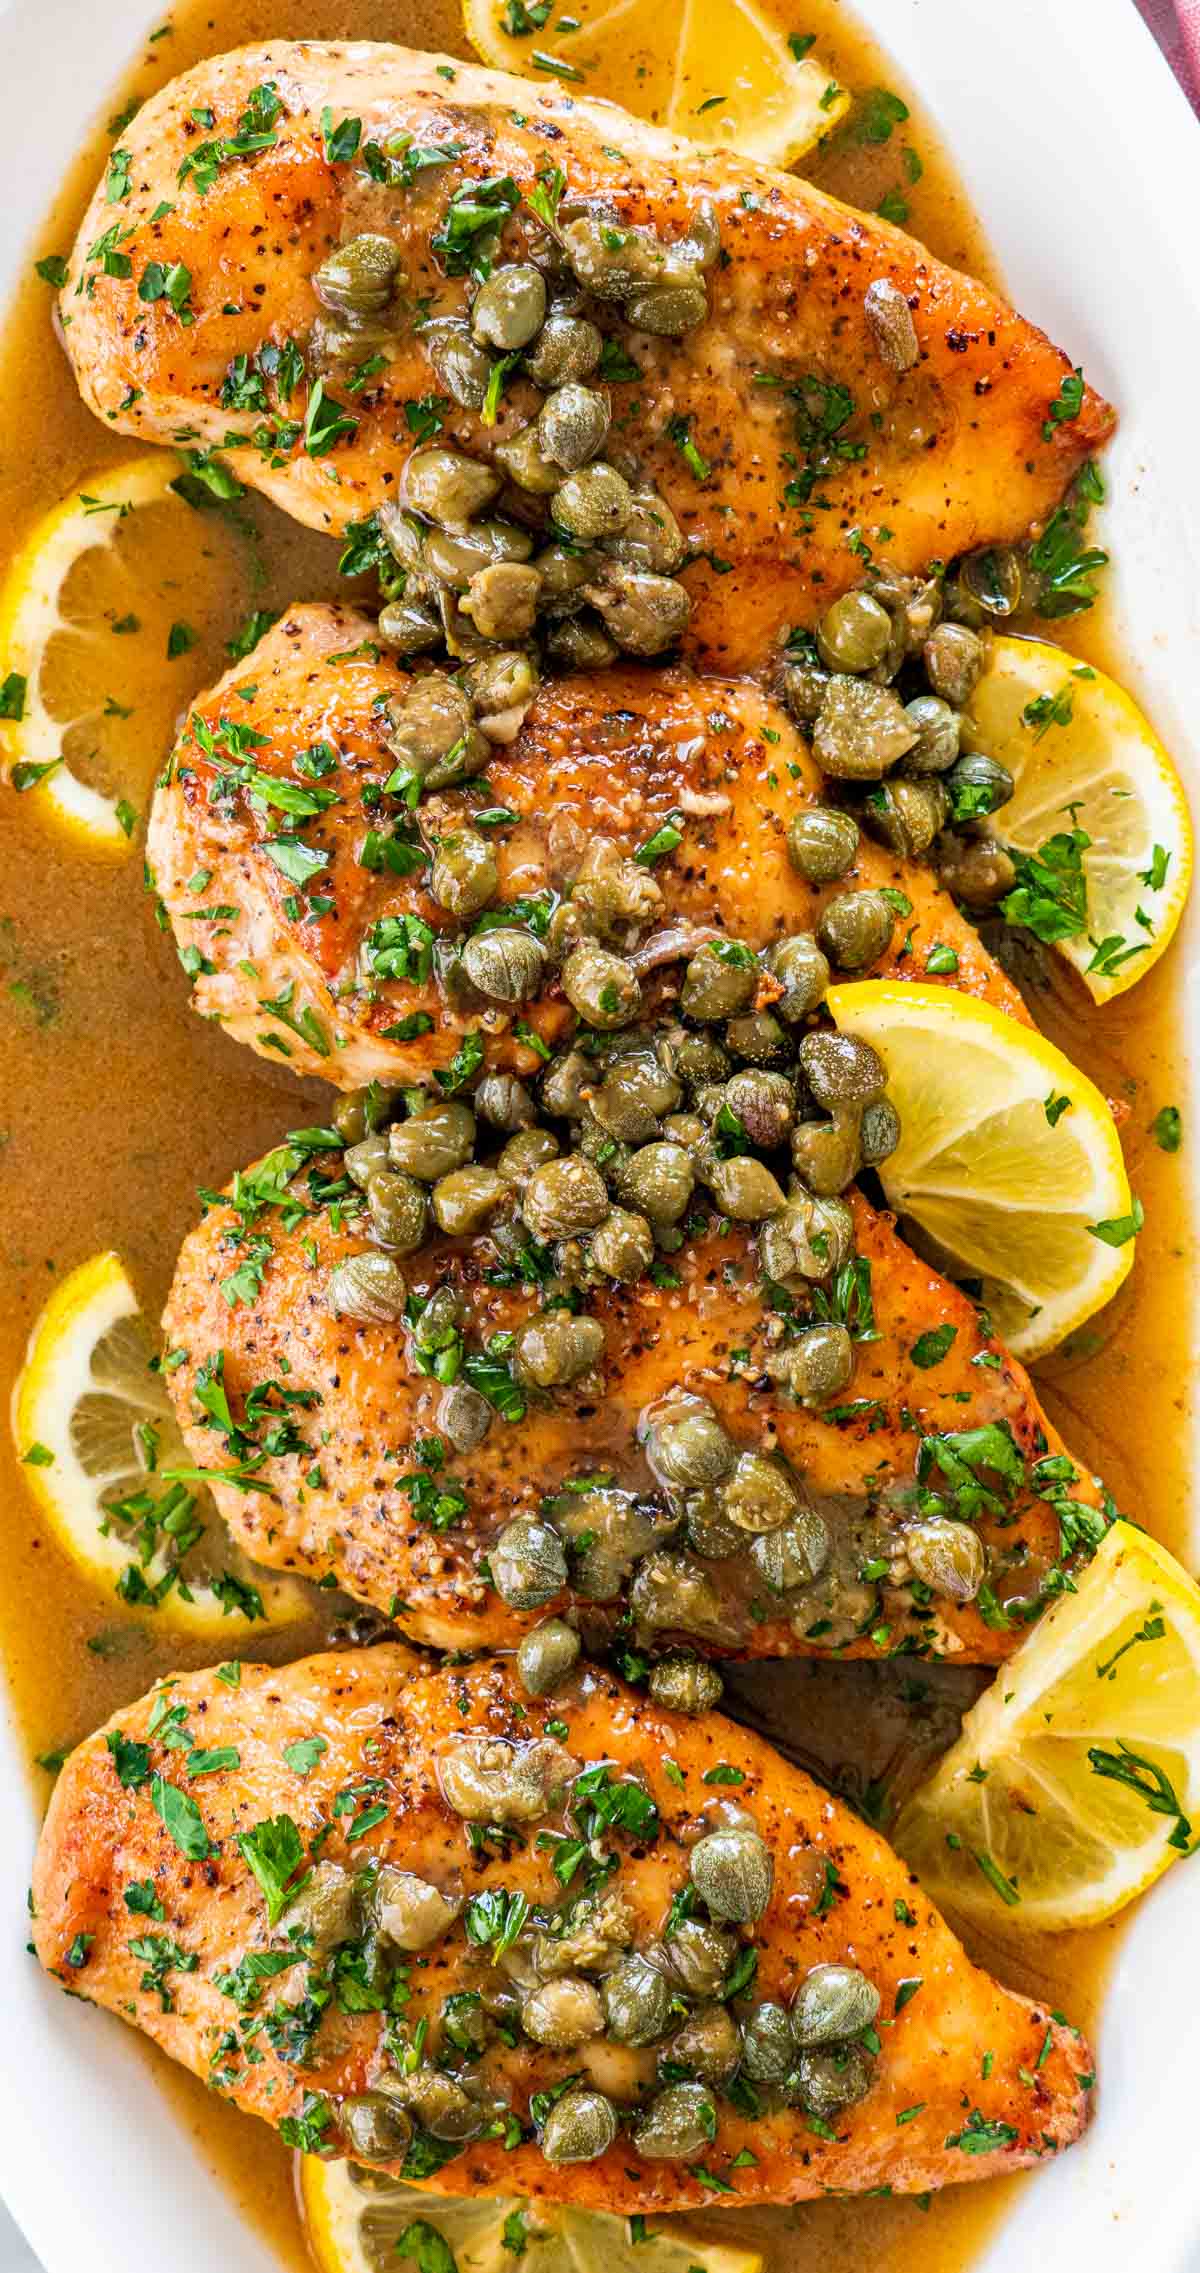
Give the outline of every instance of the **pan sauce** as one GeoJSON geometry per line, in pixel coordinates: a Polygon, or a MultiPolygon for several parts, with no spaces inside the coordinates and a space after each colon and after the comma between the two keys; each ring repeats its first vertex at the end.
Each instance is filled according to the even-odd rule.
{"type": "MultiPolygon", "coordinates": [[[[316,1118],[324,1091],[262,1061],[192,1016],[175,959],[155,928],[137,860],[90,862],[47,831],[34,798],[6,798],[0,845],[0,1049],[7,1074],[0,1114],[0,1241],[8,1293],[0,1321],[0,1377],[7,1389],[55,1277],[104,1245],[119,1250],[151,1316],[158,1312],[199,1185],[216,1186],[294,1123],[316,1118]]],[[[1068,972],[1035,1001],[1039,1024],[1129,1112],[1124,1131],[1132,1179],[1147,1207],[1136,1272],[1113,1308],[1037,1371],[1050,1411],[1128,1511],[1173,1546],[1185,1502],[1185,1308],[1176,1294],[1189,1267],[1190,1234],[1181,1214],[1179,1165],[1156,1150],[1148,1131],[1155,1111],[1180,1093],[1170,957],[1135,992],[1097,1012],[1068,972]]],[[[5,1429],[0,1438],[0,1483],[8,1516],[0,1636],[30,1756],[72,1743],[165,1672],[220,1654],[169,1638],[86,1585],[44,1533],[5,1429]]],[[[760,1666],[732,1678],[729,1702],[857,1800],[914,1779],[950,1736],[978,1678],[938,1667],[760,1666]]],[[[15,543],[68,486],[128,452],[85,411],[50,333],[46,287],[31,280],[9,313],[0,378],[0,511],[15,543]]],[[[829,2203],[734,2216],[738,2237],[762,2242],[774,2268],[806,2273],[841,2253],[865,2273],[950,2273],[968,2261],[1022,2179],[951,2190],[924,2208],[914,2202],[829,2203]]],[[[101,111],[103,118],[205,55],[267,36],[369,37],[464,53],[454,0],[225,0],[217,7],[182,6],[101,111]]],[[[224,622],[209,625],[191,656],[170,666],[181,703],[224,668],[223,644],[250,610],[337,592],[336,546],[249,499],[224,622]]],[[[201,2153],[288,2268],[307,2262],[292,2195],[290,2157],[276,2139],[147,2051],[201,2153]]],[[[903,136],[924,161],[920,181],[904,185],[912,229],[941,257],[995,281],[985,243],[930,123],[915,104],[903,136]]],[[[1007,1981],[1050,1999],[1086,2028],[1094,2020],[1112,1929],[1052,1942],[975,1951],[1007,1981]]],[[[802,24],[843,86],[896,85],[894,75],[833,0],[806,0],[802,24]]],[[[872,209],[901,177],[897,143],[869,146],[840,137],[811,170],[821,186],[872,209]]],[[[65,249],[111,143],[102,130],[87,147],[34,249],[65,249]]],[[[325,1610],[307,1628],[244,1645],[246,1655],[294,1656],[321,1645],[330,1628],[325,1610]]],[[[1090,618],[1067,636],[1091,661],[1106,662],[1103,623],[1090,618]]],[[[146,751],[142,806],[162,751],[146,751]]]]}

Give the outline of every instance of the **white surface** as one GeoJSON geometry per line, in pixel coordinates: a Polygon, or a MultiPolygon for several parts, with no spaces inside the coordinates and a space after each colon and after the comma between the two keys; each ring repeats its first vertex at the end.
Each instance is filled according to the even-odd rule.
{"type": "MultiPolygon", "coordinates": [[[[1183,97],[1127,0],[860,0],[856,5],[950,133],[1018,304],[1057,337],[1122,411],[1121,437],[1106,462],[1112,492],[1106,531],[1119,559],[1118,604],[1125,672],[1196,792],[1200,792],[1200,419],[1200,318],[1194,232],[1200,189],[1200,137],[1183,97]]],[[[0,2068],[0,2185],[51,2273],[210,2273],[268,2273],[273,2261],[210,2179],[122,2025],[62,1997],[28,1959],[18,1892],[36,1826],[12,1730],[0,1729],[0,1804],[13,1892],[0,1954],[6,2056],[0,2068]]],[[[1050,2251],[1067,2273],[1183,2273],[1200,2269],[1200,2165],[1193,2136],[1198,1862],[1175,1871],[1145,1907],[1124,1943],[1099,2043],[1100,2111],[1089,2138],[1027,2187],[986,2257],[987,2273],[1021,2273],[1050,2251]]],[[[0,0],[0,84],[7,98],[0,166],[0,290],[27,255],[27,240],[88,122],[153,16],[140,0],[0,0]]],[[[1198,911],[1194,904],[1184,945],[1194,1003],[1198,911]]],[[[1186,1124],[1198,1126],[1194,1085],[1186,1124]]]]}

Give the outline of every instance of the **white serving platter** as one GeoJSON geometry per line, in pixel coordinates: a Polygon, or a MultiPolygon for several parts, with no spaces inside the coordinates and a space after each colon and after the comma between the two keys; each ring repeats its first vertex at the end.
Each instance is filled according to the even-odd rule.
{"type": "MultiPolygon", "coordinates": [[[[856,9],[948,135],[1017,304],[1062,343],[1121,411],[1120,436],[1105,462],[1111,490],[1104,533],[1116,559],[1113,623],[1125,678],[1174,754],[1200,811],[1200,283],[1195,218],[1200,205],[1200,129],[1129,0],[856,0],[856,9]]],[[[0,1944],[0,2008],[6,2017],[0,2075],[0,2189],[49,2273],[272,2273],[276,2256],[236,2215],[126,2030],[48,1984],[27,1954],[23,1891],[37,1828],[23,1756],[6,1712],[0,1722],[0,1815],[9,1889],[0,1944]]],[[[1195,2143],[1196,1937],[1200,1914],[1200,1862],[1174,1872],[1143,1908],[1123,1942],[1099,2037],[1100,2112],[1086,2141],[1024,2188],[976,2273],[1026,2273],[1045,2251],[1068,2273],[1200,2273],[1200,2158],[1195,2143]]],[[[30,240],[80,142],[144,33],[162,14],[135,0],[0,0],[0,76],[6,127],[0,154],[0,297],[28,259],[30,240]]],[[[1188,1013],[1195,1031],[1200,908],[1195,901],[1176,955],[1186,959],[1188,1013]]],[[[1200,1123],[1194,1068],[1190,1099],[1187,1126],[1200,1123]]]]}

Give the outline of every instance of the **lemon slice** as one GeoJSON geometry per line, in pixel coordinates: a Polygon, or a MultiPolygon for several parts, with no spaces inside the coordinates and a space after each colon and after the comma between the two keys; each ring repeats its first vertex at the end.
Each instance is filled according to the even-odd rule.
{"type": "Polygon", "coordinates": [[[18,788],[35,788],[49,816],[89,851],[125,854],[182,708],[224,663],[218,634],[228,628],[230,579],[239,575],[236,536],[222,515],[199,512],[171,488],[183,469],[173,452],[147,452],[81,483],[37,524],[13,560],[0,593],[0,769],[18,788]]]}
{"type": "Polygon", "coordinates": [[[147,1608],[177,1631],[198,1637],[289,1622],[306,1613],[304,1589],[260,1571],[233,1545],[203,1485],[172,1479],[171,1470],[189,1465],[133,1288],[116,1254],[105,1251],[75,1270],[59,1286],[37,1320],[13,1395],[13,1434],[26,1474],[64,1550],[88,1577],[136,1607],[147,1608]]]}
{"type": "Polygon", "coordinates": [[[904,1804],[893,1841],[938,1904],[993,1925],[1007,1914],[1021,1929],[1065,1930],[1106,1920],[1157,1879],[1200,1832],[1200,1590],[1162,1546],[1118,1520],[1077,1580],[1077,1591],[1058,1598],[964,1719],[961,1736],[928,1781],[904,1804]]]}
{"type": "MultiPolygon", "coordinates": [[[[1073,927],[1051,941],[1078,970],[1094,1000],[1104,1002],[1135,984],[1161,956],[1175,931],[1187,899],[1193,864],[1192,831],[1182,786],[1167,751],[1136,704],[1113,680],[1054,645],[1004,636],[991,641],[989,665],[967,707],[964,745],[998,759],[1013,775],[1016,793],[997,815],[994,832],[1013,850],[1033,858],[1050,839],[1078,833],[1088,841],[1075,849],[1084,888],[1062,920],[1073,927]]],[[[1037,899],[1032,912],[1041,911],[1041,937],[1059,928],[1053,910],[1037,899]]]]}
{"type": "Polygon", "coordinates": [[[614,99],[643,118],[703,145],[730,148],[743,156],[778,168],[795,164],[847,111],[852,99],[799,37],[792,35],[749,0],[551,0],[462,0],[466,37],[488,65],[527,77],[561,77],[587,94],[614,99]]]}
{"type": "MultiPolygon", "coordinates": [[[[762,2273],[763,2259],[755,2250],[715,2243],[675,2219],[653,2222],[653,2252],[631,2238],[629,2221],[614,2215],[513,2198],[437,2196],[351,2165],[305,2155],[300,2163],[300,2190],[311,2250],[322,2273],[389,2273],[414,2261],[423,2235],[408,2232],[414,2226],[429,2228],[444,2242],[459,2273],[589,2273],[645,2273],[648,2253],[657,2273],[762,2273]]],[[[437,2258],[426,2248],[420,2262],[436,2264],[437,2258]]]]}
{"type": "Polygon", "coordinates": [[[1040,1034],[992,1006],[949,989],[880,981],[834,986],[825,998],[837,1026],[874,1044],[888,1069],[888,1092],[901,1118],[900,1144],[879,1171],[889,1203],[919,1226],[951,1264],[984,1281],[984,1297],[998,1333],[1025,1359],[1050,1348],[1112,1298],[1130,1269],[1140,1210],[1132,1198],[1112,1113],[1097,1088],[1040,1034]]]}

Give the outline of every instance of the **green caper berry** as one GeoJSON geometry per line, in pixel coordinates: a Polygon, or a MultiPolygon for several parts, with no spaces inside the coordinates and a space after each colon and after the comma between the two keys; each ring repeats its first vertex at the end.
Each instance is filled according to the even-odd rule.
{"type": "Polygon", "coordinates": [[[931,633],[923,649],[924,668],[933,692],[958,710],[964,707],[982,675],[985,657],[984,643],[977,633],[960,624],[944,622],[931,633]]]}
{"type": "Polygon", "coordinates": [[[390,1254],[368,1252],[349,1258],[332,1272],[327,1283],[327,1302],[334,1315],[365,1324],[392,1323],[403,1316],[407,1290],[404,1276],[390,1254]]]}
{"type": "Polygon", "coordinates": [[[782,1066],[791,1060],[792,1044],[786,1029],[774,1012],[760,1011],[745,1014],[727,1021],[724,1031],[726,1041],[731,1052],[744,1062],[758,1066],[782,1066]]]}
{"type": "Polygon", "coordinates": [[[816,1196],[827,1197],[844,1192],[857,1176],[862,1163],[859,1140],[859,1116],[856,1108],[837,1112],[829,1121],[803,1123],[792,1133],[791,1148],[793,1166],[807,1189],[816,1196]]]}
{"type": "Polygon", "coordinates": [[[735,1945],[731,1937],[712,1924],[695,1918],[681,1920],[671,1933],[665,1945],[665,1955],[671,1971],[689,1995],[700,1998],[710,1998],[720,1994],[734,1959],[735,1945]]]}
{"type": "Polygon", "coordinates": [[[541,1696],[550,1693],[570,1673],[580,1655],[581,1645],[579,1634],[562,1620],[551,1619],[524,1635],[517,1649],[517,1671],[527,1694],[541,1696]]]}
{"type": "Polygon", "coordinates": [[[736,1455],[733,1443],[708,1401],[685,1393],[648,1406],[639,1417],[638,1435],[654,1473],[668,1489],[701,1487],[719,1481],[731,1471],[736,1455]]]}
{"type": "Polygon", "coordinates": [[[432,1191],[432,1210],[439,1229],[451,1236],[469,1236],[482,1230],[489,1218],[506,1194],[505,1181],[490,1167],[471,1163],[437,1180],[432,1191]]]}
{"type": "MultiPolygon", "coordinates": [[[[494,457],[512,483],[532,495],[552,496],[562,482],[562,469],[544,454],[537,422],[533,421],[496,445],[494,457]]],[[[534,565],[539,567],[546,557],[540,554],[534,565]]],[[[579,581],[587,581],[585,573],[579,581]]]]}
{"type": "Polygon", "coordinates": [[[510,352],[528,346],[538,334],[546,314],[546,284],[539,270],[530,263],[512,262],[495,269],[476,294],[469,317],[475,339],[487,346],[510,352]]]}
{"type": "Polygon", "coordinates": [[[641,657],[661,655],[681,638],[690,620],[691,600],[685,588],[677,579],[614,560],[606,567],[602,581],[590,593],[608,631],[622,651],[641,657]]]}
{"type": "Polygon", "coordinates": [[[743,2060],[746,2073],[752,2081],[766,2084],[781,2083],[790,2071],[795,2057],[795,2042],[788,2013],[782,2005],[771,2001],[764,2001],[756,2006],[742,2025],[743,2060]]]}
{"type": "Polygon", "coordinates": [[[880,958],[891,944],[896,914],[881,892],[876,890],[856,890],[839,894],[829,901],[822,913],[818,929],[820,943],[832,962],[842,969],[857,970],[866,969],[880,958]]]}
{"type": "Polygon", "coordinates": [[[885,608],[866,591],[853,591],[833,602],[817,627],[817,644],[823,660],[832,672],[862,673],[872,670],[886,655],[891,636],[891,620],[885,608]]]}
{"type": "Polygon", "coordinates": [[[473,1103],[477,1116],[496,1128],[509,1132],[515,1132],[532,1126],[536,1119],[536,1109],[533,1098],[523,1082],[514,1075],[502,1072],[492,1072],[485,1075],[474,1092],[473,1103]]]}
{"type": "Polygon", "coordinates": [[[459,1382],[448,1385],[443,1390],[437,1407],[437,1425],[456,1451],[464,1454],[473,1451],[486,1437],[492,1425],[493,1413],[487,1399],[467,1384],[459,1382]]]}
{"type": "Polygon", "coordinates": [[[488,1556],[494,1587],[509,1607],[521,1610],[536,1609],[562,1591],[567,1581],[566,1553],[556,1530],[530,1516],[520,1516],[511,1521],[497,1537],[488,1556]]]}
{"type": "Polygon", "coordinates": [[[883,1098],[868,1105],[861,1116],[859,1131],[859,1150],[862,1163],[869,1166],[878,1165],[896,1150],[902,1133],[899,1115],[890,1100],[883,1098]]]}
{"type": "Polygon", "coordinates": [[[749,1154],[715,1161],[704,1170],[705,1178],[723,1213],[740,1222],[758,1223],[779,1212],[785,1205],[785,1195],[777,1180],[765,1163],[749,1154]]]}
{"type": "Polygon", "coordinates": [[[777,1529],[754,1538],[750,1550],[751,1558],[760,1576],[773,1594],[782,1595],[798,1587],[808,1586],[827,1565],[831,1549],[830,1534],[821,1516],[814,1510],[802,1509],[777,1529]]]}
{"type": "Polygon", "coordinates": [[[852,1378],[854,1359],[852,1339],[845,1325],[835,1322],[821,1322],[803,1329],[781,1354],[780,1366],[791,1392],[806,1404],[820,1404],[845,1389],[852,1378]]]}
{"type": "Polygon", "coordinates": [[[463,968],[472,985],[491,1000],[507,1004],[522,1003],[537,992],[543,976],[545,956],[541,943],[530,933],[516,928],[499,927],[476,935],[467,940],[462,952],[463,968]]]}
{"type": "Polygon", "coordinates": [[[538,1127],[519,1130],[503,1148],[494,1165],[507,1183],[523,1190],[537,1170],[555,1158],[559,1151],[558,1141],[551,1131],[538,1127]]]}
{"type": "Polygon", "coordinates": [[[494,854],[485,839],[476,831],[463,829],[441,838],[429,877],[429,890],[436,903],[454,915],[474,915],[494,897],[498,881],[498,870],[494,854]]]}
{"type": "Polygon", "coordinates": [[[657,2095],[638,2119],[633,2132],[633,2144],[637,2153],[645,2158],[690,2161],[702,2156],[710,2143],[716,2126],[716,2112],[708,2087],[698,2082],[680,2082],[672,2085],[657,2095]]]}
{"type": "Polygon", "coordinates": [[[970,1524],[945,1517],[930,1517],[911,1527],[903,1536],[903,1546],[917,1578],[940,1596],[961,1603],[975,1599],[986,1576],[987,1562],[984,1546],[970,1524]]]}
{"type": "Polygon", "coordinates": [[[714,1022],[732,1017],[749,1006],[758,987],[760,973],[756,958],[741,942],[718,942],[701,946],[687,963],[680,998],[680,1008],[684,1016],[702,1022],[714,1022]]]}
{"type": "Polygon", "coordinates": [[[404,2109],[389,2097],[377,2092],[368,2092],[344,2098],[340,2103],[338,2113],[341,2132],[349,2152],[356,2160],[368,2164],[401,2159],[412,2136],[412,2124],[404,2109]]]}
{"type": "Polygon", "coordinates": [[[770,1902],[775,1870],[769,1848],[758,1833],[739,1826],[719,1829],[702,1837],[691,1851],[689,1870],[692,1883],[714,1917],[736,1923],[750,1923],[761,1917],[770,1902]]]}
{"type": "Polygon", "coordinates": [[[343,1165],[347,1173],[358,1187],[365,1191],[372,1177],[389,1164],[389,1137],[381,1131],[372,1131],[360,1141],[349,1146],[343,1154],[343,1165]]]}
{"type": "Polygon", "coordinates": [[[806,2048],[799,2053],[794,2072],[794,2086],[789,2088],[811,2115],[827,2123],[848,2106],[858,2103],[867,2096],[874,2078],[874,2059],[862,2044],[851,2043],[829,2048],[820,2047],[806,2048]]]}
{"type": "Polygon", "coordinates": [[[741,1123],[752,1144],[764,1150],[774,1149],[786,1136],[795,1118],[795,1094],[790,1082],[782,1075],[759,1069],[747,1070],[736,1073],[726,1085],[725,1098],[727,1105],[741,1123]]]}
{"type": "Polygon", "coordinates": [[[473,1151],[476,1131],[474,1115],[469,1107],[455,1100],[430,1104],[404,1122],[393,1124],[387,1137],[392,1164],[403,1173],[428,1184],[466,1163],[473,1151]]]}
{"type": "Polygon", "coordinates": [[[652,1700],[665,1710],[694,1717],[713,1709],[719,1704],[724,1688],[722,1677],[714,1665],[691,1656],[680,1654],[661,1659],[651,1667],[647,1689],[652,1700]]]}
{"type": "Polygon", "coordinates": [[[740,2062],[742,2050],[740,2033],[732,2016],[723,2004],[717,2003],[692,2014],[672,2039],[668,2055],[672,2063],[678,2063],[706,2082],[719,2085],[727,2083],[740,2062]]]}
{"type": "Polygon", "coordinates": [[[404,479],[404,501],[411,510],[445,528],[463,528],[485,509],[499,493],[502,481],[491,467],[451,449],[435,445],[416,450],[406,464],[404,479]]]}
{"type": "Polygon", "coordinates": [[[425,1192],[412,1177],[394,1170],[382,1169],[372,1177],[367,1187],[368,1211],[372,1233],[381,1245],[401,1255],[414,1252],[424,1243],[428,1228],[428,1205],[425,1192]]]}
{"type": "Polygon", "coordinates": [[[805,808],[793,817],[788,830],[788,851],[792,864],[807,883],[820,884],[836,880],[853,866],[858,854],[859,840],[858,826],[850,814],[830,806],[814,805],[805,808]]]}
{"type": "Polygon", "coordinates": [[[563,988],[573,1008],[589,1024],[602,1030],[612,1030],[628,1024],[637,1014],[641,1000],[641,988],[636,972],[628,961],[589,941],[585,941],[573,949],[563,966],[562,977],[563,988]]]}
{"type": "Polygon", "coordinates": [[[616,2139],[618,2127],[617,2114],[610,2101],[601,2093],[585,2088],[573,2088],[550,2108],[541,2136],[541,2150],[546,2160],[555,2166],[594,2160],[603,2155],[616,2139]]]}
{"type": "Polygon", "coordinates": [[[605,1345],[604,1326],[597,1321],[554,1313],[529,1321],[513,1338],[513,1368],[517,1379],[525,1386],[548,1388],[568,1385],[598,1364],[605,1345]]]}
{"type": "Polygon", "coordinates": [[[352,325],[383,315],[392,303],[402,263],[399,247],[387,237],[366,232],[341,245],[328,255],[313,277],[314,288],[321,303],[345,323],[352,325]]]}
{"type": "Polygon", "coordinates": [[[599,329],[586,319],[552,310],[524,358],[524,368],[538,387],[547,388],[585,379],[600,360],[604,343],[599,329]]]}
{"type": "Polygon", "coordinates": [[[603,445],[610,422],[609,406],[604,396],[597,391],[568,381],[548,396],[538,416],[538,439],[543,455],[567,472],[575,472],[596,457],[603,445]]]}
{"type": "Polygon", "coordinates": [[[747,1533],[760,1534],[775,1530],[795,1513],[797,1505],[796,1491],[783,1467],[776,1461],[754,1452],[746,1452],[739,1455],[733,1470],[720,1487],[721,1510],[736,1527],[747,1533]]]}
{"type": "Polygon", "coordinates": [[[546,649],[551,658],[565,671],[587,671],[605,669],[615,662],[620,650],[595,615],[585,614],[551,622],[545,632],[546,649]]]}
{"type": "Polygon", "coordinates": [[[960,714],[938,696],[922,694],[905,704],[906,714],[917,731],[918,738],[907,754],[906,766],[914,775],[944,774],[958,756],[961,732],[960,714]]]}
{"type": "Polygon", "coordinates": [[[624,526],[632,508],[632,495],[629,486],[610,464],[597,460],[568,475],[555,494],[552,512],[554,521],[571,536],[591,541],[618,533],[624,526]]]}
{"type": "Polygon", "coordinates": [[[630,1283],[637,1280],[649,1269],[655,1255],[655,1243],[648,1219],[639,1214],[616,1207],[593,1232],[589,1250],[590,1259],[595,1268],[618,1283],[630,1283]]]}
{"type": "Polygon", "coordinates": [[[864,1106],[880,1098],[886,1087],[886,1068],[874,1047],[859,1038],[830,1028],[807,1033],[801,1041],[797,1057],[816,1102],[828,1111],[845,1106],[864,1106]]]}
{"type": "Polygon", "coordinates": [[[468,324],[460,318],[436,319],[424,327],[421,338],[439,386],[458,407],[480,410],[485,402],[493,360],[473,338],[468,324]]]}
{"type": "Polygon", "coordinates": [[[537,1241],[567,1238],[595,1229],[609,1212],[610,1202],[604,1179],[591,1162],[577,1152],[544,1164],[532,1175],[522,1197],[522,1216],[537,1241]]]}
{"type": "Polygon", "coordinates": [[[522,562],[500,561],[480,568],[471,576],[461,602],[462,610],[483,639],[511,644],[527,638],[533,630],[541,593],[540,579],[535,568],[522,562]]]}
{"type": "Polygon", "coordinates": [[[672,1994],[665,1974],[638,1953],[630,1953],[604,1980],[602,1987],[608,2033],[619,2043],[632,2047],[644,2047],[661,2038],[670,2026],[672,1994]]]}
{"type": "Polygon", "coordinates": [[[983,752],[968,752],[958,759],[945,777],[945,785],[950,801],[952,819],[973,819],[991,814],[1011,799],[1015,786],[1013,777],[1007,768],[983,752]]]}
{"type": "Polygon", "coordinates": [[[927,852],[946,820],[949,809],[948,789],[941,779],[931,777],[912,780],[894,777],[871,792],[864,810],[864,818],[873,835],[905,859],[915,859],[927,852]]]}
{"type": "Polygon", "coordinates": [[[775,1006],[778,1015],[789,1023],[798,1023],[819,1006],[828,988],[830,974],[829,963],[812,933],[799,933],[778,943],[771,952],[770,963],[772,973],[782,984],[785,990],[775,1006]]]}
{"type": "Polygon", "coordinates": [[[440,642],[442,629],[439,619],[418,600],[398,599],[389,602],[381,612],[377,624],[378,633],[384,644],[404,655],[425,653],[440,642]]]}
{"type": "Polygon", "coordinates": [[[896,694],[865,679],[839,674],[829,679],[813,735],[813,753],[826,773],[847,780],[880,780],[912,746],[918,736],[896,694]]]}
{"type": "Polygon", "coordinates": [[[627,320],[633,328],[647,331],[658,336],[677,337],[703,323],[708,315],[708,297],[703,284],[698,278],[694,281],[656,284],[636,293],[629,299],[626,309],[627,320]]]}
{"type": "Polygon", "coordinates": [[[855,2036],[876,2019],[881,2003],[879,1991],[860,1969],[838,1963],[824,1963],[811,1968],[801,1981],[790,2014],[794,2037],[800,2046],[809,2047],[855,2036]]]}

